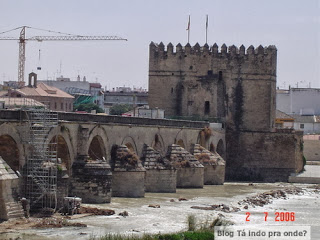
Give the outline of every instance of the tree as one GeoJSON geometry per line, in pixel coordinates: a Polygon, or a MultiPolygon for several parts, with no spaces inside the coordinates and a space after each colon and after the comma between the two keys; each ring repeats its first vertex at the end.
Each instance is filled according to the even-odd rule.
{"type": "Polygon", "coordinates": [[[75,111],[85,111],[89,113],[93,110],[96,110],[96,113],[104,113],[103,109],[100,108],[97,104],[93,103],[87,103],[83,104],[80,104],[74,107],[75,111]]]}
{"type": "Polygon", "coordinates": [[[122,114],[131,110],[132,110],[132,107],[130,105],[126,104],[115,104],[117,105],[113,105],[110,109],[110,114],[113,115],[122,115],[122,114]]]}

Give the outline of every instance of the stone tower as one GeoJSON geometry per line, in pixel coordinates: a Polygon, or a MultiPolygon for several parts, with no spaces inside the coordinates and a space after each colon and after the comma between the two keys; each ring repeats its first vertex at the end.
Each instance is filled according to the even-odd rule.
{"type": "Polygon", "coordinates": [[[234,46],[227,47],[224,43],[219,50],[217,43],[210,47],[206,44],[201,47],[198,43],[192,47],[189,43],[184,47],[179,43],[174,51],[174,46],[170,43],[165,47],[163,43],[157,44],[151,42],[149,55],[149,107],[158,107],[165,110],[166,117],[173,116],[192,116],[222,119],[231,131],[257,131],[270,132],[274,128],[275,110],[276,78],[277,51],[274,46],[264,47],[260,46],[255,49],[252,45],[246,50],[243,45],[239,48],[234,46]]]}

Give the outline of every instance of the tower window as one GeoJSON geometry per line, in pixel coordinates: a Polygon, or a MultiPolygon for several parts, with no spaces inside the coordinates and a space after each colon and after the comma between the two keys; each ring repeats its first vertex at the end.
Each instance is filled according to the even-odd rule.
{"type": "Polygon", "coordinates": [[[210,113],[210,102],[209,101],[205,101],[205,103],[204,114],[207,115],[210,113]]]}
{"type": "Polygon", "coordinates": [[[219,81],[223,80],[222,79],[222,71],[219,71],[219,81]]]}

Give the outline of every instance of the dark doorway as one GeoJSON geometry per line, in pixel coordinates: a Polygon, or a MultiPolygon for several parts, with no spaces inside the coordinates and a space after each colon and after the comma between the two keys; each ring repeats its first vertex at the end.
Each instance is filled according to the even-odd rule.
{"type": "Polygon", "coordinates": [[[209,101],[205,101],[205,103],[204,114],[207,115],[210,113],[210,102],[209,101]]]}

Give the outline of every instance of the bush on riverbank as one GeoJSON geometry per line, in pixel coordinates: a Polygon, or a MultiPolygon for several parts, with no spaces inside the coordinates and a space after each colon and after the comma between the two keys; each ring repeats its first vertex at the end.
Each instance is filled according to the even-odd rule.
{"type": "Polygon", "coordinates": [[[213,240],[214,238],[214,233],[210,231],[196,231],[194,232],[186,232],[170,234],[149,235],[145,235],[141,237],[135,236],[128,236],[108,234],[108,235],[98,238],[92,238],[89,240],[213,240]]]}

